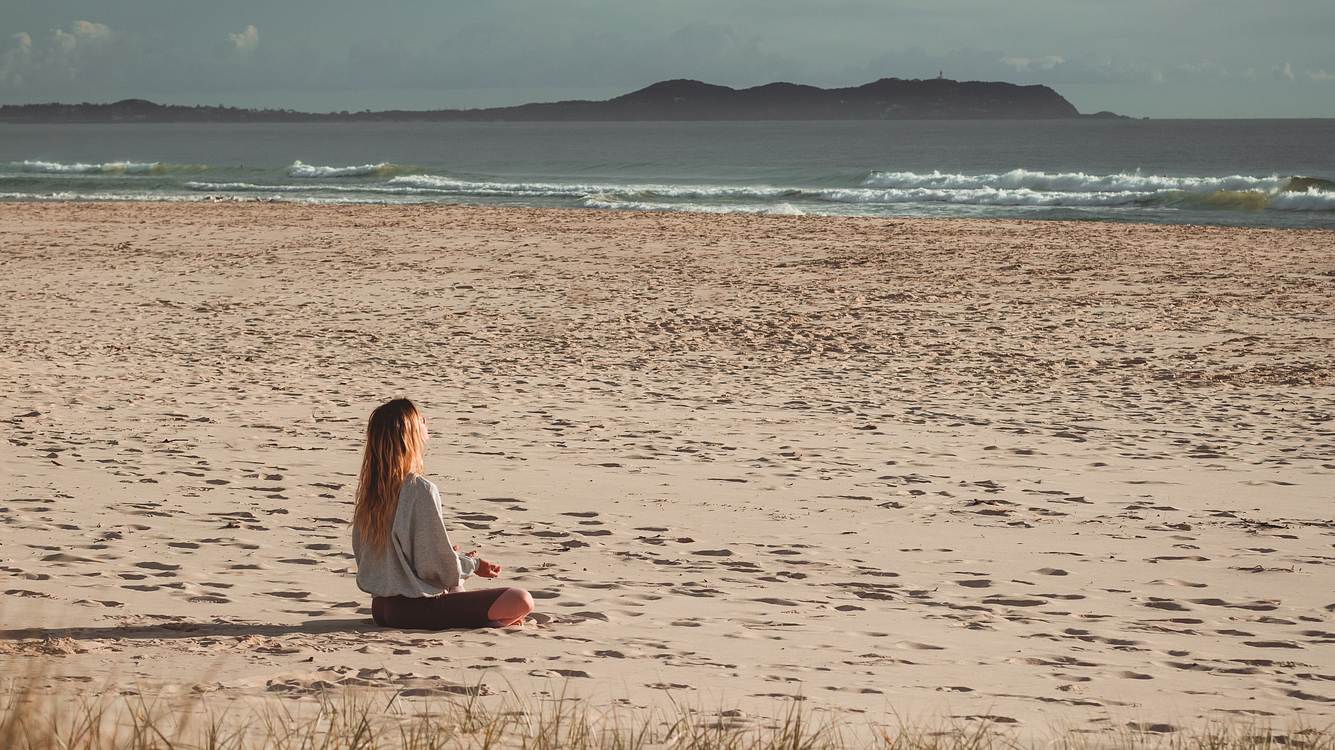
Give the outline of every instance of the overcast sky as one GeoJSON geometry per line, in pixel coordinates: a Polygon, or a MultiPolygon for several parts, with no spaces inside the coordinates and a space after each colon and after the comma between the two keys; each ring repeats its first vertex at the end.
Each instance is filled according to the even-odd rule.
{"type": "Polygon", "coordinates": [[[948,78],[1048,84],[1086,113],[1102,109],[1158,117],[1335,117],[1335,0],[711,0],[180,0],[15,0],[0,4],[0,102],[105,101],[136,96],[169,103],[288,107],[307,110],[474,107],[568,98],[606,98],[666,78],[694,78],[738,87],[782,80],[822,85],[855,85],[882,77],[931,78],[941,69],[948,78]]]}

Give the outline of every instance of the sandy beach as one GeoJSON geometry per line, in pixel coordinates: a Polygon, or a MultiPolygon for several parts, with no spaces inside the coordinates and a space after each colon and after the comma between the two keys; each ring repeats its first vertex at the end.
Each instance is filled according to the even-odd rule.
{"type": "Polygon", "coordinates": [[[814,712],[997,724],[1019,733],[1180,729],[1215,721],[1297,722],[1327,728],[1335,715],[1335,234],[1325,231],[1086,223],[623,213],[552,209],[206,204],[0,204],[0,670],[16,675],[45,658],[53,690],[107,684],[148,692],[165,686],[218,699],[307,699],[322,690],[381,688],[423,697],[477,689],[485,700],[579,696],[601,705],[646,708],[674,703],[735,707],[739,725],[798,700],[814,712]],[[348,524],[365,419],[375,404],[401,395],[422,405],[433,431],[426,468],[441,489],[454,540],[506,566],[500,582],[532,590],[538,610],[521,629],[408,633],[377,628],[355,583],[348,524]]]}

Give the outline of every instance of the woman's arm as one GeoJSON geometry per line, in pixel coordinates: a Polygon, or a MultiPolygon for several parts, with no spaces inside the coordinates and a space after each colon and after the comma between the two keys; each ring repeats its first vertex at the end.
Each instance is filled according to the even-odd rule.
{"type": "Polygon", "coordinates": [[[422,482],[430,488],[428,492],[413,493],[408,537],[405,541],[405,553],[416,575],[424,581],[446,591],[459,586],[463,578],[473,573],[477,565],[465,563],[454,549],[442,518],[439,492],[432,483],[422,482]]]}

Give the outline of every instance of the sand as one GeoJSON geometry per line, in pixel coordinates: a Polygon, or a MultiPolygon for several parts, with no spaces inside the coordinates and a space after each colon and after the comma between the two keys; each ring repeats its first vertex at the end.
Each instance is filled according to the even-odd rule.
{"type": "Polygon", "coordinates": [[[737,706],[739,722],[793,701],[882,721],[887,715],[1004,723],[1026,730],[1184,727],[1214,720],[1335,721],[1335,235],[1329,232],[1045,222],[676,215],[456,207],[325,207],[253,204],[0,204],[0,655],[12,671],[52,653],[63,684],[172,685],[218,696],[302,696],[343,686],[402,688],[407,695],[582,696],[613,706],[737,706]],[[398,632],[376,628],[355,582],[348,523],[364,419],[378,402],[401,395],[423,406],[433,433],[427,469],[443,492],[454,539],[507,567],[499,582],[531,589],[539,609],[523,627],[502,631],[398,632]]]}

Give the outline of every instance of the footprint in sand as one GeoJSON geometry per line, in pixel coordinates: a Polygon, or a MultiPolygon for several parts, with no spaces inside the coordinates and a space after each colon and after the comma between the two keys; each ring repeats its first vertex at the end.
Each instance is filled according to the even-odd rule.
{"type": "Polygon", "coordinates": [[[1191,608],[1171,599],[1153,598],[1143,604],[1145,607],[1169,611],[1190,611],[1191,608]]]}
{"type": "Polygon", "coordinates": [[[1046,605],[1048,601],[1041,599],[1037,599],[1018,597],[992,596],[983,599],[981,603],[992,605],[997,605],[1019,607],[1030,607],[1046,605]]]}
{"type": "Polygon", "coordinates": [[[1133,722],[1129,722],[1125,725],[1134,731],[1145,733],[1153,733],[1158,734],[1171,733],[1179,731],[1177,727],[1164,723],[1133,722]]]}
{"type": "Polygon", "coordinates": [[[162,571],[156,576],[163,577],[172,577],[176,575],[175,571],[179,570],[181,566],[173,564],[156,562],[157,561],[147,561],[145,562],[134,563],[135,567],[144,569],[162,571]]]}
{"type": "Polygon", "coordinates": [[[894,643],[893,647],[906,650],[945,650],[945,647],[938,646],[926,643],[907,641],[902,641],[894,643]]]}
{"type": "Polygon", "coordinates": [[[585,671],[572,669],[548,669],[546,670],[532,670],[527,673],[531,676],[538,677],[555,677],[578,678],[591,678],[592,676],[585,671]]]}
{"type": "Polygon", "coordinates": [[[28,598],[52,598],[50,595],[43,593],[27,590],[19,589],[10,589],[3,592],[9,596],[16,596],[28,598]]]}
{"type": "Polygon", "coordinates": [[[1276,604],[1271,602],[1262,601],[1231,603],[1217,598],[1190,599],[1190,603],[1212,606],[1217,606],[1254,611],[1273,611],[1278,608],[1276,604]]]}
{"type": "Polygon", "coordinates": [[[55,553],[40,558],[44,562],[67,563],[82,563],[95,562],[94,559],[81,557],[64,553],[55,553]]]}

